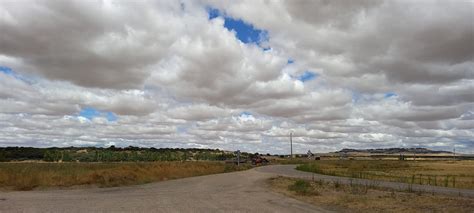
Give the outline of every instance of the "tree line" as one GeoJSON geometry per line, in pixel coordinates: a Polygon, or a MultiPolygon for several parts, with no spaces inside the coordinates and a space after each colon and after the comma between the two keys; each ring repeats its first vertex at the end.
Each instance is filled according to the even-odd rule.
{"type": "Polygon", "coordinates": [[[145,161],[177,161],[200,160],[220,161],[235,158],[234,154],[217,149],[197,149],[193,148],[189,149],[177,148],[176,149],[170,148],[151,148],[135,147],[131,146],[123,148],[112,146],[107,148],[91,147],[68,147],[60,148],[56,147],[46,148],[22,147],[10,147],[0,148],[0,161],[17,161],[34,160],[52,162],[122,162],[145,161]]]}

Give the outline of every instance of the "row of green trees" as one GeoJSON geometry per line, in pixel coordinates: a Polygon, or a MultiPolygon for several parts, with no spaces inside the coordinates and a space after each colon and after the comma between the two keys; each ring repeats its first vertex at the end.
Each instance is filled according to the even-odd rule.
{"type": "Polygon", "coordinates": [[[73,161],[88,162],[110,162],[143,161],[176,161],[199,160],[221,161],[233,158],[234,154],[227,154],[223,152],[218,153],[205,151],[195,153],[184,151],[167,151],[163,152],[141,151],[121,151],[99,150],[92,151],[88,153],[72,153],[68,151],[54,150],[48,150],[44,152],[43,161],[56,162],[60,161],[67,162],[73,161]]]}
{"type": "MultiPolygon", "coordinates": [[[[158,149],[154,148],[127,147],[123,148],[119,148],[112,146],[107,148],[85,147],[69,147],[59,148],[55,147],[49,148],[17,147],[0,147],[0,161],[12,161],[35,160],[42,160],[50,162],[56,162],[61,161],[68,162],[72,161],[89,162],[110,162],[133,161],[175,161],[198,160],[220,161],[235,158],[234,154],[215,149],[182,149],[162,148],[158,149]]],[[[242,153],[242,157],[246,157],[249,153],[242,153]]]]}
{"type": "Polygon", "coordinates": [[[39,160],[43,158],[44,150],[46,149],[27,147],[0,147],[0,161],[22,160],[39,160]]]}
{"type": "Polygon", "coordinates": [[[68,162],[73,161],[73,159],[68,151],[48,150],[44,152],[43,160],[45,161],[52,162],[63,161],[68,162]]]}

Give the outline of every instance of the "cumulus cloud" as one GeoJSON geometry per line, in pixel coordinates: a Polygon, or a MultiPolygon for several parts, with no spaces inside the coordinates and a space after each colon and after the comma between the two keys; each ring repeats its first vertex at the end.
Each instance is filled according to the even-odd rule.
{"type": "Polygon", "coordinates": [[[111,1],[96,2],[88,1],[57,2],[43,1],[32,1],[23,3],[10,1],[2,4],[0,26],[2,33],[0,40],[0,51],[9,57],[20,60],[27,66],[33,69],[24,71],[38,73],[47,78],[71,81],[76,84],[89,87],[116,88],[139,88],[149,73],[148,67],[160,60],[179,32],[179,5],[162,2],[147,3],[143,2],[121,4],[111,1]]]}
{"type": "Polygon", "coordinates": [[[474,124],[473,120],[474,98],[474,48],[473,3],[468,1],[260,1],[153,1],[125,2],[109,0],[60,2],[39,0],[22,2],[6,1],[0,7],[0,146],[82,146],[121,146],[192,147],[283,153],[288,153],[288,133],[294,131],[296,151],[332,151],[343,148],[406,147],[422,146],[437,149],[450,149],[454,145],[466,152],[474,152],[474,124]],[[243,39],[239,28],[229,28],[229,21],[251,32],[265,32],[264,40],[243,39]],[[87,110],[98,113],[84,114],[87,110]]]}

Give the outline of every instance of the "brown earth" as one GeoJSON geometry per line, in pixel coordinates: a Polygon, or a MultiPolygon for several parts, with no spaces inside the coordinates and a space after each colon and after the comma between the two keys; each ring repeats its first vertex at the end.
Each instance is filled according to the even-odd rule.
{"type": "MultiPolygon", "coordinates": [[[[220,174],[188,178],[134,186],[124,187],[66,190],[56,190],[17,192],[0,192],[0,212],[230,212],[329,212],[329,210],[321,207],[311,205],[271,191],[266,184],[266,180],[273,177],[284,176],[311,179],[323,179],[327,181],[337,181],[343,184],[351,181],[363,184],[365,180],[353,180],[349,178],[320,175],[294,170],[295,165],[274,165],[238,172],[220,174]]],[[[435,193],[469,196],[474,196],[474,190],[466,190],[427,186],[420,186],[412,185],[413,190],[422,190],[435,193]]],[[[372,181],[369,184],[375,184],[379,187],[398,188],[408,187],[407,184],[390,182],[372,181]]]]}

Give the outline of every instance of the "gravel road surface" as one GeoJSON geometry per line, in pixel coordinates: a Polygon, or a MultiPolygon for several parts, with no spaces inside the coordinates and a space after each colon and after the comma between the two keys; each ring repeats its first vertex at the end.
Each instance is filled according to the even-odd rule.
{"type": "MultiPolygon", "coordinates": [[[[325,209],[302,202],[273,192],[266,187],[265,180],[271,177],[280,176],[296,177],[310,179],[322,179],[328,181],[338,181],[342,183],[348,183],[371,184],[383,187],[399,189],[410,187],[408,184],[377,181],[373,181],[321,175],[294,170],[295,165],[272,165],[239,172],[194,177],[126,187],[55,190],[16,192],[0,192],[0,212],[331,212],[325,209]]],[[[413,190],[420,190],[430,192],[469,196],[474,197],[474,190],[463,190],[439,187],[416,185],[412,185],[413,190]]]]}
{"type": "Polygon", "coordinates": [[[13,192],[0,192],[0,212],[125,212],[255,212],[329,212],[323,209],[270,191],[265,185],[265,180],[276,175],[271,173],[261,172],[253,169],[246,171],[194,177],[126,187],[59,190],[13,192]]]}

